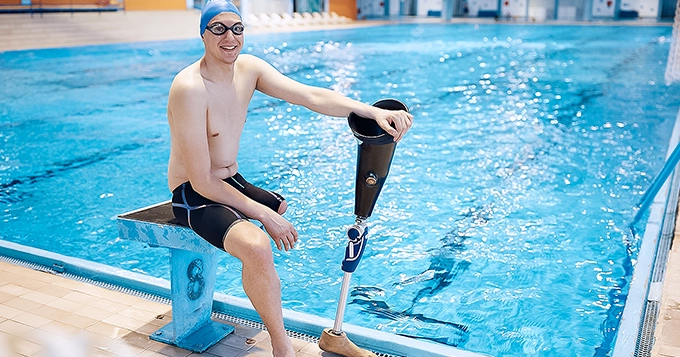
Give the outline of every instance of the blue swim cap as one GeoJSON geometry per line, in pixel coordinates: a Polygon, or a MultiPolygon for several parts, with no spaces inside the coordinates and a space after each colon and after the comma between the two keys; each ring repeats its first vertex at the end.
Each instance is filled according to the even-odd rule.
{"type": "Polygon", "coordinates": [[[203,36],[207,26],[212,19],[216,16],[221,13],[228,12],[234,13],[241,18],[240,10],[230,1],[226,0],[209,0],[204,6],[201,13],[200,30],[200,35],[203,36]]]}

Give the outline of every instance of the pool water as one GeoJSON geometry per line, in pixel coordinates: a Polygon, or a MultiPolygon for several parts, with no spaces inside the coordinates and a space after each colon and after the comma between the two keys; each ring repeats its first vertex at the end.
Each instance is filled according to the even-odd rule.
{"type": "MultiPolygon", "coordinates": [[[[634,206],[661,167],[680,102],[680,86],[662,84],[672,27],[591,27],[514,25],[412,25],[291,34],[247,35],[245,52],[264,58],[282,72],[302,82],[326,87],[367,103],[394,97],[409,105],[416,125],[397,147],[392,168],[371,220],[368,248],[354,278],[344,322],[420,338],[497,356],[605,356],[610,354],[641,237],[627,229],[635,213],[634,206]]],[[[202,43],[196,40],[8,52],[0,53],[0,196],[2,239],[168,279],[168,251],[117,238],[116,215],[169,199],[166,176],[170,139],[165,113],[168,89],[174,74],[201,56],[202,43]]],[[[344,119],[327,117],[256,93],[250,108],[239,157],[241,172],[252,183],[283,194],[291,206],[286,216],[298,229],[302,241],[294,251],[274,254],[283,285],[284,307],[333,319],[339,296],[346,227],[353,222],[354,179],[356,144],[344,119]]],[[[219,292],[242,297],[239,262],[224,253],[216,285],[219,292]]]]}

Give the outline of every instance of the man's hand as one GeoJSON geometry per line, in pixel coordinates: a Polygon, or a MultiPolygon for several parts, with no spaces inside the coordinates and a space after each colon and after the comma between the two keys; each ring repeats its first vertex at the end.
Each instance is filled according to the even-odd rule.
{"type": "Polygon", "coordinates": [[[287,251],[294,248],[294,244],[298,239],[298,233],[291,223],[277,213],[270,210],[271,214],[267,214],[267,218],[263,219],[261,222],[279,250],[285,249],[287,251]]]}
{"type": "Polygon", "coordinates": [[[393,137],[395,142],[399,142],[412,125],[413,119],[413,115],[405,111],[401,110],[396,111],[379,109],[381,110],[376,115],[375,120],[379,126],[393,137]]]}

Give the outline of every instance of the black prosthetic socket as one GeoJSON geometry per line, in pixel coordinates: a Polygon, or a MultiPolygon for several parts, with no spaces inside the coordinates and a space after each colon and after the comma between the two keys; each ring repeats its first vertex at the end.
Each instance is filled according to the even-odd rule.
{"type": "MultiPolygon", "coordinates": [[[[363,218],[370,217],[389,171],[396,145],[392,136],[382,129],[374,120],[361,117],[351,112],[348,118],[349,123],[354,135],[359,141],[358,150],[355,195],[355,216],[363,218]]],[[[386,99],[374,103],[373,106],[384,109],[393,110],[409,110],[404,104],[396,100],[386,99]]]]}

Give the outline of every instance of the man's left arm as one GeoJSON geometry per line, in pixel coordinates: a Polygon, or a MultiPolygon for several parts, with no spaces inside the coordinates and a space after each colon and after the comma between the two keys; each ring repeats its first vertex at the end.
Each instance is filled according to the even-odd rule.
{"type": "Polygon", "coordinates": [[[392,111],[382,109],[354,100],[328,89],[302,84],[282,74],[268,63],[252,55],[252,61],[249,61],[257,75],[256,89],[270,96],[281,99],[293,104],[300,105],[321,114],[337,117],[346,117],[352,112],[360,116],[376,120],[378,125],[399,141],[412,125],[413,116],[409,113],[404,111],[392,111]]]}

